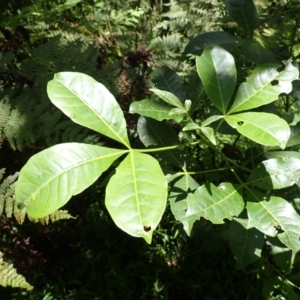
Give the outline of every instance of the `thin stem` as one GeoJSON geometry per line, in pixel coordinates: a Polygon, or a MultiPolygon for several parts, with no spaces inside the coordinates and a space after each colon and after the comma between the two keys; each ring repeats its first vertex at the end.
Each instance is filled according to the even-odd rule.
{"type": "Polygon", "coordinates": [[[159,152],[163,151],[172,150],[180,148],[187,146],[191,146],[199,144],[202,141],[198,141],[194,142],[185,144],[176,145],[165,147],[157,148],[141,149],[133,149],[131,150],[136,150],[140,152],[146,153],[153,152],[159,152]]]}
{"type": "Polygon", "coordinates": [[[182,175],[188,174],[191,175],[202,174],[216,172],[232,169],[231,167],[225,167],[227,168],[223,168],[208,170],[196,172],[188,172],[190,171],[182,172],[178,172],[175,174],[182,175]]]}

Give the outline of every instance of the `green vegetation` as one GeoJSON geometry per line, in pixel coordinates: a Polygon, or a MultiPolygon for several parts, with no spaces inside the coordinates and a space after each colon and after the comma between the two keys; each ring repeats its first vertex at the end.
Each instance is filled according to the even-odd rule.
{"type": "Polygon", "coordinates": [[[11,1],[2,8],[0,33],[0,94],[1,166],[7,175],[0,186],[1,244],[0,285],[17,286],[26,289],[0,288],[1,299],[290,299],[299,299],[299,252],[300,248],[299,183],[300,156],[299,151],[299,21],[296,13],[300,6],[296,1],[266,3],[262,1],[128,1],[75,1],[11,1]]]}

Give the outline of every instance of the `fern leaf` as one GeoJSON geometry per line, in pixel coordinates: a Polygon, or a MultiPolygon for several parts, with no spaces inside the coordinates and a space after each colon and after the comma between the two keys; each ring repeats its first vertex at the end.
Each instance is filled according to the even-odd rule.
{"type": "Polygon", "coordinates": [[[23,276],[17,273],[12,264],[7,263],[3,261],[3,254],[4,253],[0,252],[0,285],[5,286],[17,287],[26,289],[29,291],[33,289],[33,286],[30,285],[23,276]]]}

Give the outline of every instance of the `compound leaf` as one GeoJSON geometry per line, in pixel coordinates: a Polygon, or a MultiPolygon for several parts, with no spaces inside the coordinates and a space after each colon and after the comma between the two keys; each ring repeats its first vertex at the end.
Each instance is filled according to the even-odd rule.
{"type": "Polygon", "coordinates": [[[48,82],[47,91],[51,102],[76,123],[89,128],[109,137],[121,143],[129,148],[130,144],[128,139],[125,119],[122,111],[115,98],[106,88],[106,87],[89,76],[81,73],[73,72],[63,72],[55,74],[54,79],[48,82]]]}
{"type": "Polygon", "coordinates": [[[166,206],[168,191],[167,180],[163,173],[157,160],[147,154],[137,152],[132,150],[120,164],[116,170],[116,174],[112,176],[107,186],[106,191],[105,204],[115,224],[124,231],[133,236],[137,237],[141,237],[145,239],[147,243],[151,243],[153,232],[160,221],[166,206]]]}
{"type": "Polygon", "coordinates": [[[31,157],[24,167],[21,169],[15,190],[16,201],[20,209],[25,207],[29,216],[33,218],[41,218],[49,215],[64,205],[72,196],[80,193],[96,181],[97,178],[119,157],[128,151],[108,148],[92,145],[76,143],[66,143],[53,146],[31,157]]]}

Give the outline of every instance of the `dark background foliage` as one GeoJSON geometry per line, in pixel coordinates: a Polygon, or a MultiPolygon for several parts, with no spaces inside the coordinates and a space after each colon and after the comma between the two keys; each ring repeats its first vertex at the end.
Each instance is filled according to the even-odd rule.
{"type": "MultiPolygon", "coordinates": [[[[228,13],[223,1],[175,1],[154,0],[124,1],[56,1],[26,0],[20,1],[1,1],[0,52],[0,128],[1,132],[0,167],[6,169],[6,175],[14,175],[32,155],[49,146],[59,143],[73,141],[113,146],[112,142],[99,135],[73,123],[52,105],[46,94],[46,85],[56,72],[73,71],[86,73],[105,85],[114,95],[123,109],[131,138],[135,141],[136,117],[128,113],[130,102],[150,96],[148,89],[152,86],[151,72],[161,66],[166,66],[178,72],[187,89],[192,88],[195,77],[194,59],[192,55],[185,55],[184,50],[188,42],[199,33],[222,30],[243,38],[249,38],[239,25],[234,22],[228,13]]],[[[0,247],[6,261],[11,263],[35,288],[30,292],[17,289],[0,287],[0,299],[230,299],[298,299],[297,288],[290,284],[288,278],[300,286],[299,263],[284,277],[285,267],[276,263],[266,247],[261,260],[241,270],[236,270],[236,263],[227,243],[223,238],[225,227],[214,226],[204,220],[198,221],[191,238],[187,237],[179,223],[175,221],[168,208],[150,246],[143,241],[126,235],[115,226],[104,207],[104,185],[102,181],[108,174],[104,174],[95,185],[68,203],[66,208],[74,218],[44,225],[27,221],[21,225],[4,214],[0,218],[0,247]]],[[[292,57],[299,62],[299,4],[295,1],[255,1],[259,17],[254,39],[271,51],[275,59],[279,61],[292,57]]],[[[240,54],[242,49],[238,48],[233,51],[238,68],[241,82],[258,63],[240,54]]],[[[196,147],[191,154],[195,158],[208,163],[212,161],[211,154],[196,147]]],[[[204,104],[197,114],[209,113],[209,106],[203,98],[204,104]]],[[[231,155],[235,155],[235,149],[224,149],[231,155]]]]}

